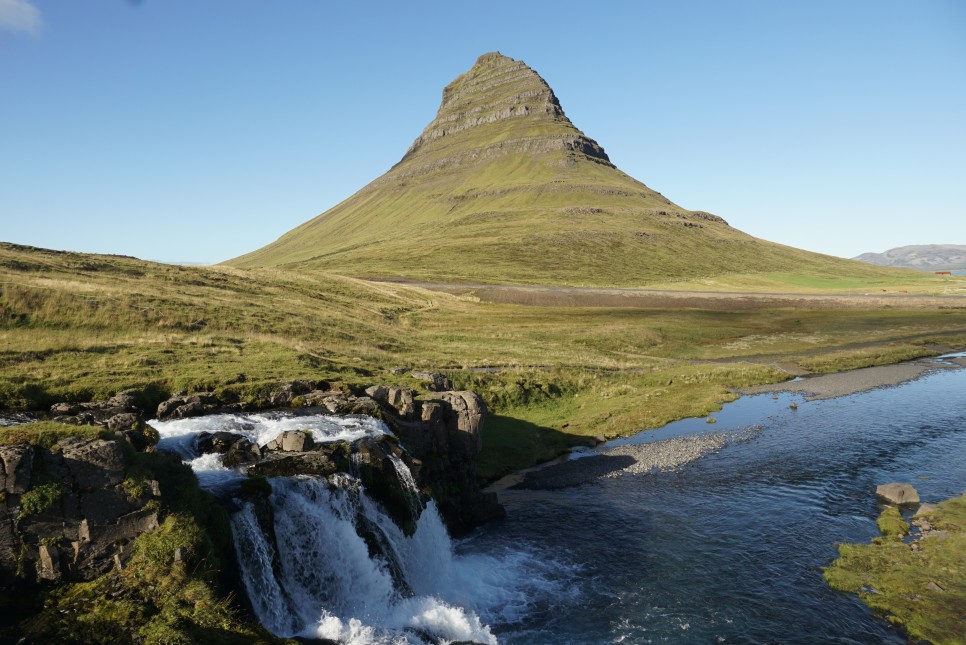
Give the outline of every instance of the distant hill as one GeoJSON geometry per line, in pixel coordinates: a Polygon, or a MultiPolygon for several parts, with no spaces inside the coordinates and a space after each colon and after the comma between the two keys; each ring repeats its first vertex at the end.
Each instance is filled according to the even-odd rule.
{"type": "Polygon", "coordinates": [[[714,214],[684,209],[615,167],[601,146],[572,125],[547,82],[524,63],[498,53],[488,53],[444,89],[439,112],[394,167],[349,198],[264,247],[226,263],[241,267],[278,267],[327,270],[360,277],[392,277],[426,281],[587,286],[625,286],[726,275],[779,273],[835,278],[851,276],[868,278],[887,275],[889,271],[760,240],[735,229],[714,214]]]}
{"type": "Polygon", "coordinates": [[[864,253],[853,259],[880,266],[909,268],[927,271],[941,271],[966,270],[966,245],[936,244],[929,245],[911,245],[894,248],[882,253],[864,253]]]}

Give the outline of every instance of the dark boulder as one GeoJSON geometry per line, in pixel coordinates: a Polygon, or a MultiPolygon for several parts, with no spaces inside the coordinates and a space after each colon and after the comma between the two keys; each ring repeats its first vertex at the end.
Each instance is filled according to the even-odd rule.
{"type": "Polygon", "coordinates": [[[236,467],[257,462],[262,457],[262,450],[246,437],[230,432],[222,432],[210,433],[204,432],[199,434],[195,441],[195,449],[202,454],[216,453],[225,455],[221,463],[228,467],[236,467]]]}
{"type": "Polygon", "coordinates": [[[161,420],[178,419],[188,418],[210,413],[217,411],[222,404],[219,399],[209,392],[204,392],[193,395],[176,396],[160,403],[156,412],[157,418],[161,420]]]}

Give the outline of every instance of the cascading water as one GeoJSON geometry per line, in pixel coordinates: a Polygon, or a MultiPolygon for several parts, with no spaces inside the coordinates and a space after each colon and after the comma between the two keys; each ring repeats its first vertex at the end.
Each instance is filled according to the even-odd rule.
{"type": "MultiPolygon", "coordinates": [[[[518,622],[535,605],[547,605],[568,595],[564,581],[573,573],[545,557],[517,549],[486,555],[458,555],[433,502],[424,507],[412,474],[400,458],[388,455],[401,490],[416,520],[414,532],[407,536],[353,475],[271,477],[272,493],[264,500],[238,500],[232,523],[237,560],[252,609],[259,621],[276,635],[331,639],[352,645],[449,643],[460,640],[490,645],[499,642],[490,627],[518,622]]],[[[233,432],[264,446],[284,430],[310,430],[316,442],[373,438],[389,432],[380,421],[368,418],[266,414],[258,415],[221,415],[166,422],[152,422],[161,435],[160,448],[177,453],[194,469],[202,486],[230,498],[247,475],[222,465],[221,455],[195,453],[195,436],[202,432],[233,432]]]]}
{"type": "Polygon", "coordinates": [[[344,478],[333,489],[327,481],[309,477],[273,478],[271,501],[277,552],[256,518],[254,504],[246,503],[233,519],[237,553],[243,578],[259,620],[274,633],[285,636],[297,635],[335,639],[350,643],[432,642],[462,640],[484,643],[498,642],[476,614],[448,602],[438,584],[452,575],[452,545],[432,504],[423,512],[414,535],[407,538],[352,479],[344,478]],[[381,533],[379,542],[390,546],[376,557],[370,556],[370,546],[357,530],[362,518],[366,526],[381,533]],[[400,571],[405,584],[399,585],[390,570],[400,571]]]}

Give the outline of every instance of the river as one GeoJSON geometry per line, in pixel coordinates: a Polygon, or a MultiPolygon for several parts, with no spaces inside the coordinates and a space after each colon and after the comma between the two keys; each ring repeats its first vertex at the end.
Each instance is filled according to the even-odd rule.
{"type": "MultiPolygon", "coordinates": [[[[692,418],[572,456],[569,462],[540,471],[543,483],[553,480],[554,468],[567,471],[566,487],[513,487],[500,493],[509,515],[454,543],[446,534],[433,504],[425,508],[414,536],[405,537],[352,482],[322,485],[308,477],[273,480],[274,533],[284,546],[280,568],[268,566],[274,548],[254,521],[253,510],[244,504],[233,520],[241,572],[258,618],[278,635],[333,638],[352,645],[445,643],[468,640],[487,644],[722,643],[906,643],[905,637],[852,596],[828,589],[820,571],[834,559],[838,542],[867,542],[877,534],[875,486],[892,481],[913,482],[926,502],[961,495],[966,488],[966,370],[949,367],[904,384],[828,400],[808,401],[799,394],[745,396],[714,415],[718,423],[692,418]],[[618,446],[659,443],[709,433],[731,437],[702,458],[670,471],[626,474],[629,457],[601,454],[618,446]],[[389,548],[376,557],[356,533],[360,522],[376,528],[389,548]]],[[[312,427],[316,441],[378,435],[388,430],[376,420],[268,413],[259,415],[224,415],[156,424],[162,435],[161,448],[178,452],[195,469],[203,486],[223,495],[244,476],[220,465],[220,455],[196,456],[192,437],[200,431],[230,430],[263,444],[283,429],[312,427]]]]}
{"type": "Polygon", "coordinates": [[[482,611],[502,643],[785,643],[906,643],[906,638],[853,597],[827,588],[820,572],[835,556],[838,542],[867,542],[878,533],[874,521],[881,509],[874,495],[876,485],[892,481],[912,482],[927,502],[961,495],[966,488],[966,369],[935,372],[910,383],[834,399],[807,402],[796,394],[747,396],[725,407],[714,426],[693,418],[639,436],[638,441],[655,441],[687,434],[755,426],[759,431],[675,472],[593,479],[580,485],[557,490],[510,489],[501,494],[509,518],[487,527],[457,546],[460,552],[497,553],[527,544],[568,578],[568,593],[539,600],[520,620],[504,623],[482,611]]]}

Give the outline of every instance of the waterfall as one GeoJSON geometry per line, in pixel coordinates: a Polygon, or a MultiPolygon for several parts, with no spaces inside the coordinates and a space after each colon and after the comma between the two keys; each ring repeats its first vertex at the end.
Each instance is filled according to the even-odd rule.
{"type": "Polygon", "coordinates": [[[389,454],[389,459],[395,471],[397,479],[406,498],[409,507],[414,516],[418,517],[423,507],[419,492],[418,487],[412,474],[408,467],[400,458],[393,454],[389,454]]]}
{"type": "Polygon", "coordinates": [[[430,643],[464,640],[494,645],[498,641],[475,613],[447,602],[439,595],[446,579],[452,577],[453,547],[435,507],[431,502],[420,516],[415,534],[407,538],[355,480],[344,476],[331,481],[305,476],[272,478],[271,506],[276,547],[258,520],[254,503],[246,501],[232,519],[237,555],[243,579],[255,613],[264,626],[278,635],[331,638],[347,643],[430,643]],[[371,542],[359,532],[371,531],[382,549],[374,555],[371,542]]]}
{"type": "MultiPolygon", "coordinates": [[[[232,520],[233,536],[241,577],[255,615],[266,628],[280,636],[331,639],[347,645],[430,645],[463,641],[490,645],[498,642],[489,625],[505,629],[533,613],[543,613],[563,598],[573,602],[575,569],[530,546],[515,544],[488,553],[457,553],[433,502],[424,505],[413,476],[405,462],[390,452],[383,453],[393,466],[382,475],[394,476],[416,523],[408,536],[365,490],[359,477],[343,473],[324,478],[304,475],[270,478],[273,493],[266,498],[237,499],[247,473],[224,465],[221,454],[198,454],[196,438],[199,433],[232,432],[263,446],[286,430],[309,430],[317,443],[374,440],[390,432],[381,421],[371,418],[271,412],[255,414],[226,414],[151,423],[160,433],[159,449],[179,455],[197,474],[200,486],[224,499],[236,498],[232,520]]],[[[350,455],[356,476],[365,471],[361,453],[350,455]]]]}

